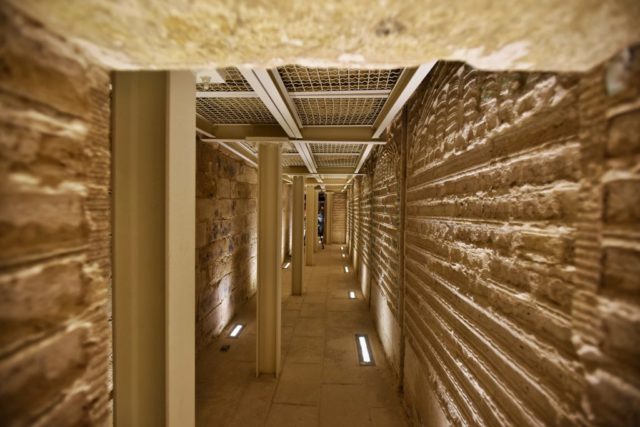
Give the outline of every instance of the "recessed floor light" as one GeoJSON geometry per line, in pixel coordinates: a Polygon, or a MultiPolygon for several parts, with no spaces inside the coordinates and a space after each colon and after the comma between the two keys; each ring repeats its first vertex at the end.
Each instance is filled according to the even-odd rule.
{"type": "Polygon", "coordinates": [[[288,269],[291,264],[288,260],[283,266],[283,269],[288,269]]]}
{"type": "Polygon", "coordinates": [[[344,271],[345,273],[349,273],[349,268],[348,266],[344,266],[344,271]]]}
{"type": "Polygon", "coordinates": [[[346,254],[342,254],[342,257],[343,259],[346,258],[346,254]]]}
{"type": "Polygon", "coordinates": [[[341,250],[345,251],[344,250],[344,246],[341,246],[341,250]]]}
{"type": "Polygon", "coordinates": [[[237,323],[239,324],[235,324],[231,331],[229,335],[229,338],[237,338],[240,334],[244,328],[245,324],[241,324],[237,323]]]}
{"type": "Polygon", "coordinates": [[[348,295],[349,299],[356,299],[356,295],[355,291],[349,291],[348,295]]]}
{"type": "Polygon", "coordinates": [[[367,334],[356,334],[355,337],[358,350],[358,356],[360,365],[365,366],[371,366],[375,364],[367,334]]]}

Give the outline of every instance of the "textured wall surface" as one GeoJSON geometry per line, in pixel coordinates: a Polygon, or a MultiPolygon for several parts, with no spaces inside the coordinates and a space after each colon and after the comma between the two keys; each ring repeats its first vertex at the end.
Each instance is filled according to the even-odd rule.
{"type": "Polygon", "coordinates": [[[333,196],[333,203],[331,215],[331,242],[335,244],[346,243],[346,227],[347,215],[346,204],[347,196],[346,192],[340,193],[336,192],[333,196]]]}
{"type": "Polygon", "coordinates": [[[235,313],[256,291],[257,243],[257,170],[219,148],[217,144],[198,141],[197,149],[196,208],[197,245],[196,278],[196,342],[198,348],[202,348],[218,335],[231,319],[235,313]]]}
{"type": "Polygon", "coordinates": [[[356,176],[352,182],[351,198],[350,203],[352,211],[351,215],[352,227],[352,261],[360,288],[365,298],[370,301],[371,295],[371,219],[371,201],[372,197],[371,178],[371,174],[356,176]]]}
{"type": "Polygon", "coordinates": [[[579,198],[575,247],[576,267],[575,283],[578,289],[572,302],[572,342],[585,368],[586,393],[583,397],[583,404],[599,425],[640,425],[640,46],[618,56],[604,65],[587,74],[580,82],[581,162],[582,179],[579,198]]]}
{"type": "Polygon", "coordinates": [[[403,127],[401,121],[396,120],[390,128],[387,144],[379,147],[373,152],[370,160],[371,164],[372,184],[370,230],[371,228],[371,311],[387,357],[395,371],[399,375],[401,333],[399,320],[401,299],[400,272],[400,201],[401,148],[403,127]]]}
{"type": "Polygon", "coordinates": [[[282,209],[281,219],[282,225],[281,258],[283,262],[289,255],[291,251],[291,235],[292,219],[291,215],[292,207],[292,185],[283,181],[282,186],[282,201],[281,199],[282,209]]]}
{"type": "Polygon", "coordinates": [[[491,0],[479,0],[457,4],[441,0],[374,1],[364,0],[310,2],[306,0],[157,0],[153,2],[135,2],[92,0],[10,0],[16,5],[39,19],[52,28],[75,39],[98,59],[115,68],[126,67],[181,69],[243,64],[276,65],[299,62],[338,66],[413,65],[442,59],[466,61],[478,67],[495,69],[584,70],[601,62],[630,43],[640,41],[640,3],[636,0],[524,0],[509,3],[509,7],[491,0]]]}
{"type": "MultiPolygon", "coordinates": [[[[439,63],[408,104],[405,243],[404,388],[406,400],[418,423],[428,425],[445,423],[480,425],[636,425],[640,420],[640,308],[639,303],[640,227],[640,56],[637,49],[628,51],[584,75],[537,73],[488,73],[457,63],[439,63]]],[[[387,325],[398,319],[393,303],[393,261],[399,257],[392,244],[399,236],[393,220],[398,216],[391,194],[398,191],[398,180],[388,167],[398,129],[392,126],[388,146],[375,152],[368,167],[370,176],[356,179],[350,191],[349,225],[355,239],[353,259],[357,266],[365,263],[372,272],[372,311],[388,357],[393,363],[397,353],[387,325]],[[387,304],[376,303],[378,294],[387,304]]]]}
{"type": "Polygon", "coordinates": [[[110,395],[111,383],[109,358],[111,353],[110,298],[110,215],[109,76],[104,70],[88,65],[81,54],[34,23],[0,7],[0,425],[98,425],[106,421],[111,411],[110,395]]]}
{"type": "MultiPolygon", "coordinates": [[[[576,76],[506,73],[483,73],[459,64],[441,64],[434,70],[409,107],[407,177],[406,260],[406,338],[450,420],[456,423],[521,425],[571,423],[579,416],[582,381],[580,362],[571,341],[572,300],[577,288],[574,282],[577,203],[581,179],[578,105],[579,80],[576,76]]],[[[410,403],[422,397],[407,396],[410,403]]]]}

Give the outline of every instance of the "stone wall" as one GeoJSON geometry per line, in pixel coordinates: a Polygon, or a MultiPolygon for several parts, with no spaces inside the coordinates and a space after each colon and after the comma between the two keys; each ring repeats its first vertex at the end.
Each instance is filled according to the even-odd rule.
{"type": "MultiPolygon", "coordinates": [[[[196,320],[196,346],[201,349],[217,337],[247,300],[253,296],[257,289],[257,210],[258,180],[257,169],[215,144],[197,141],[196,207],[197,211],[196,320]]],[[[290,252],[290,205],[291,185],[283,182],[282,195],[282,237],[281,248],[283,261],[290,252]]]]}
{"type": "Polygon", "coordinates": [[[401,156],[403,132],[401,120],[395,120],[390,128],[387,145],[377,147],[371,156],[370,171],[372,175],[371,214],[371,253],[373,262],[371,266],[371,311],[384,349],[388,359],[395,372],[399,375],[401,360],[400,350],[401,346],[400,313],[401,296],[400,269],[400,212],[401,156]]]}
{"type": "Polygon", "coordinates": [[[196,180],[197,216],[196,314],[196,342],[198,348],[202,348],[218,335],[232,318],[236,312],[256,291],[257,255],[257,169],[251,166],[222,150],[217,144],[197,141],[197,176],[196,180]]]}
{"type": "Polygon", "coordinates": [[[371,271],[370,266],[371,244],[371,175],[361,175],[355,177],[352,182],[352,189],[350,195],[351,199],[350,204],[352,210],[351,219],[352,225],[351,236],[352,247],[351,251],[352,261],[360,289],[367,301],[371,299],[371,287],[370,279],[371,271]]]}
{"type": "Polygon", "coordinates": [[[105,71],[90,65],[78,51],[8,7],[0,8],[0,425],[101,425],[111,414],[111,393],[110,356],[111,352],[110,297],[111,266],[109,109],[110,79],[105,71]]]}
{"type": "Polygon", "coordinates": [[[488,425],[578,424],[637,425],[640,415],[639,308],[640,222],[640,56],[637,49],[626,52],[601,67],[582,75],[539,73],[488,73],[457,63],[439,63],[407,105],[406,188],[397,188],[401,178],[390,167],[396,144],[398,119],[391,130],[388,145],[375,151],[368,168],[369,176],[354,180],[349,202],[350,230],[353,234],[352,257],[358,269],[371,269],[372,310],[388,358],[394,366],[401,351],[389,325],[405,323],[402,329],[406,349],[402,363],[405,399],[417,422],[424,425],[457,424],[488,425]],[[406,195],[405,243],[399,254],[394,244],[400,237],[396,221],[398,213],[392,194],[397,191],[406,195]],[[404,309],[394,306],[401,285],[391,266],[404,253],[404,309]]]}
{"type": "Polygon", "coordinates": [[[336,191],[333,195],[333,203],[331,215],[331,242],[334,244],[346,243],[346,225],[347,217],[346,206],[347,194],[344,192],[340,193],[336,191]]]}

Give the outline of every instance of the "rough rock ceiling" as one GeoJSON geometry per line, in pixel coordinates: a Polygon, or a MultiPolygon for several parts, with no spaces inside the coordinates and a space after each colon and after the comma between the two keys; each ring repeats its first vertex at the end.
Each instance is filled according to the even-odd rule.
{"type": "Polygon", "coordinates": [[[447,0],[349,0],[308,1],[304,0],[129,0],[7,0],[12,4],[60,34],[75,40],[101,62],[112,68],[156,69],[207,68],[238,64],[249,64],[271,67],[287,64],[298,64],[347,68],[409,66],[444,59],[465,61],[479,68],[496,69],[585,70],[601,62],[629,44],[640,41],[640,2],[636,0],[523,0],[506,3],[492,0],[454,2],[447,0]]]}

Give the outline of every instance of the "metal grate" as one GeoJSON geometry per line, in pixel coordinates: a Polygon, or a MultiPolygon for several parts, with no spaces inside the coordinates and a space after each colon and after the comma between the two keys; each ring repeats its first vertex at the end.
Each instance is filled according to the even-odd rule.
{"type": "Polygon", "coordinates": [[[282,166],[287,167],[305,166],[305,164],[303,160],[300,156],[293,155],[289,155],[287,156],[283,156],[282,159],[282,166]]]}
{"type": "Polygon", "coordinates": [[[259,98],[196,98],[197,113],[213,124],[275,124],[277,122],[266,107],[259,98]]]}
{"type": "Polygon", "coordinates": [[[372,126],[384,104],[385,99],[377,98],[296,98],[294,101],[300,117],[304,125],[343,126],[351,126],[355,125],[364,126],[372,126]]]}
{"type": "Polygon", "coordinates": [[[311,143],[310,146],[311,150],[314,154],[319,153],[331,153],[360,154],[363,146],[359,144],[331,144],[311,143]]]}
{"type": "Polygon", "coordinates": [[[316,156],[315,160],[318,167],[355,167],[359,158],[358,156],[351,156],[338,155],[334,156],[316,156]]]}
{"type": "Polygon", "coordinates": [[[196,91],[221,92],[249,92],[253,90],[248,82],[244,78],[238,69],[234,67],[230,67],[218,70],[225,81],[225,83],[218,83],[206,85],[202,83],[196,83],[196,91]]]}
{"type": "Polygon", "coordinates": [[[361,90],[391,90],[400,76],[402,69],[375,70],[361,69],[320,68],[314,67],[310,68],[296,65],[289,65],[277,68],[287,90],[291,92],[332,91],[361,90]]]}

